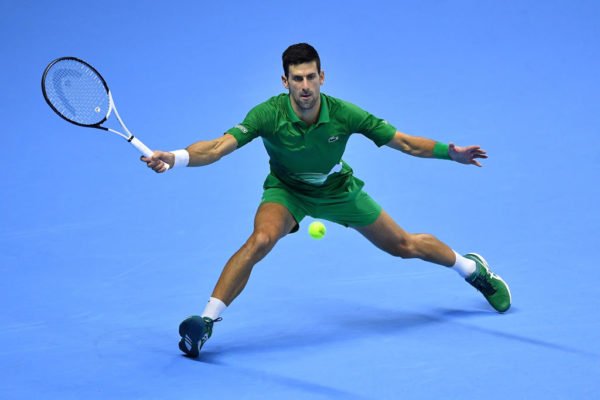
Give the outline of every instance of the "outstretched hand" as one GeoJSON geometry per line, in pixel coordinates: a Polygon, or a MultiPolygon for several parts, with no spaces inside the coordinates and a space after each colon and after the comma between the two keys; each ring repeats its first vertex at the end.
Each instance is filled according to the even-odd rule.
{"type": "Polygon", "coordinates": [[[171,169],[174,164],[175,158],[174,154],[170,152],[154,151],[153,155],[150,158],[143,156],[139,159],[147,164],[147,166],[153,170],[158,173],[162,173],[168,170],[165,165],[166,163],[171,169]]]}
{"type": "Polygon", "coordinates": [[[475,145],[463,147],[457,146],[451,143],[449,145],[449,155],[451,159],[457,162],[468,165],[471,164],[481,167],[483,166],[476,160],[479,158],[484,159],[488,158],[487,152],[480,147],[475,145]]]}

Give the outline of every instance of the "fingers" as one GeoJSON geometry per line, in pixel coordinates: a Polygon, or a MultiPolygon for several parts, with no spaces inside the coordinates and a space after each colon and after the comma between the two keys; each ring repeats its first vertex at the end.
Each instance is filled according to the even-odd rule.
{"type": "Polygon", "coordinates": [[[477,146],[473,147],[475,148],[469,149],[469,150],[466,154],[468,158],[468,163],[469,163],[478,167],[482,167],[481,163],[476,159],[480,158],[483,159],[487,159],[488,157],[486,152],[477,146]]]}
{"type": "Polygon", "coordinates": [[[485,150],[481,149],[481,147],[479,146],[469,146],[464,148],[463,149],[463,153],[469,157],[470,158],[488,158],[487,153],[485,150]]]}
{"type": "Polygon", "coordinates": [[[487,153],[486,151],[479,148],[476,148],[469,152],[472,158],[488,158],[487,153]]]}
{"type": "Polygon", "coordinates": [[[460,163],[465,164],[471,164],[482,168],[482,164],[475,159],[487,159],[488,157],[487,152],[477,145],[473,145],[464,147],[455,146],[454,144],[450,143],[449,148],[452,159],[460,163]]]}
{"type": "Polygon", "coordinates": [[[140,159],[141,161],[146,163],[147,167],[151,169],[157,173],[163,173],[168,170],[167,166],[171,166],[167,161],[169,153],[161,152],[156,150],[151,157],[141,156],[140,159]]]}

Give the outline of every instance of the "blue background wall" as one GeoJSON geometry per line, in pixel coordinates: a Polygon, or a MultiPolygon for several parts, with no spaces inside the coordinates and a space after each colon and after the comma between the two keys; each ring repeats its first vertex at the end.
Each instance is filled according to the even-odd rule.
{"type": "Polygon", "coordinates": [[[1,97],[3,166],[0,211],[0,396],[4,398],[179,398],[197,396],[220,398],[469,398],[588,398],[599,391],[600,356],[597,284],[599,133],[598,1],[338,1],[303,3],[256,1],[214,3],[179,1],[34,2],[25,0],[0,2],[1,97]],[[483,299],[453,273],[419,261],[401,261],[380,252],[353,231],[329,223],[327,238],[316,242],[306,235],[307,218],[299,233],[287,237],[255,270],[248,288],[224,315],[198,363],[179,356],[177,324],[189,314],[200,314],[223,264],[248,236],[268,165],[262,144],[258,140],[212,166],[154,175],[139,162],[137,151],[119,138],[66,124],[47,107],[40,92],[40,77],[48,61],[69,54],[89,61],[106,77],[124,121],[148,146],[168,150],[215,137],[242,120],[249,108],[280,92],[280,53],[290,44],[306,40],[319,50],[326,76],[323,92],[352,102],[389,121],[404,132],[462,144],[481,144],[491,155],[482,169],[440,161],[411,158],[387,148],[379,149],[358,135],[351,140],[345,158],[367,184],[365,188],[408,231],[433,233],[458,251],[480,251],[512,287],[514,306],[505,316],[492,313],[483,299]]]}

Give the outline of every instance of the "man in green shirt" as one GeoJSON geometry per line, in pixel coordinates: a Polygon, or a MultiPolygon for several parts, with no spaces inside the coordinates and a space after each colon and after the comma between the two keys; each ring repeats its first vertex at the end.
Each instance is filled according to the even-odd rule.
{"type": "Polygon", "coordinates": [[[492,273],[483,257],[475,253],[460,255],[430,234],[412,234],[405,231],[362,189],[364,183],[353,175],[353,170],[342,158],[349,137],[354,133],[363,134],[378,146],[385,145],[416,157],[447,159],[469,165],[481,166],[478,159],[488,158],[486,152],[478,146],[461,147],[399,132],[392,125],[349,103],[321,93],[320,88],[325,78],[316,49],[305,43],[291,45],[282,55],[284,74],[281,81],[289,93],[276,96],[250,110],[242,123],[230,129],[222,136],[212,140],[193,143],[184,150],[170,152],[156,151],[151,158],[141,157],[155,172],[165,172],[164,162],[171,167],[208,165],[216,161],[260,136],[270,157],[270,173],[265,180],[262,201],[255,215],[254,230],[246,242],[227,262],[202,315],[189,317],[181,323],[179,348],[187,355],[195,357],[212,333],[213,323],[220,320],[220,315],[244,289],[254,265],[267,255],[280,238],[297,230],[301,221],[306,215],[331,221],[355,229],[380,249],[400,258],[417,258],[454,269],[469,283],[481,292],[495,310],[505,312],[512,305],[508,285],[498,276],[492,273]]]}

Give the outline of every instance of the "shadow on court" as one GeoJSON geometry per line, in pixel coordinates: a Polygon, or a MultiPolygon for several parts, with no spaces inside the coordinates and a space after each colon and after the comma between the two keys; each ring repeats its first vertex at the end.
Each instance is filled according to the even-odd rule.
{"type": "MultiPolygon", "coordinates": [[[[337,343],[349,342],[361,339],[400,334],[436,326],[445,326],[445,331],[452,331],[452,326],[509,342],[515,342],[555,351],[600,359],[600,355],[573,347],[529,336],[513,334],[476,325],[476,321],[486,318],[502,318],[521,311],[515,307],[505,314],[499,314],[493,311],[479,310],[436,309],[428,313],[397,312],[384,309],[360,307],[363,315],[358,321],[355,315],[348,313],[342,315],[324,317],[318,329],[283,330],[279,328],[272,331],[262,330],[260,337],[244,338],[242,332],[230,342],[225,343],[221,342],[217,349],[213,348],[201,354],[200,362],[219,364],[220,356],[235,354],[284,352],[293,349],[324,347],[337,343]]],[[[294,324],[287,324],[288,328],[294,324]]]]}
{"type": "MultiPolygon", "coordinates": [[[[203,351],[200,358],[195,359],[182,355],[181,357],[193,363],[206,364],[210,364],[212,367],[223,368],[223,373],[230,376],[240,375],[245,378],[249,378],[257,382],[261,382],[265,386],[275,386],[284,387],[289,390],[304,393],[304,395],[319,396],[326,398],[357,400],[363,400],[367,398],[349,392],[320,384],[285,376],[271,372],[257,370],[227,363],[222,361],[221,352],[217,351],[203,351]]],[[[223,352],[229,352],[228,349],[223,352]]]]}

